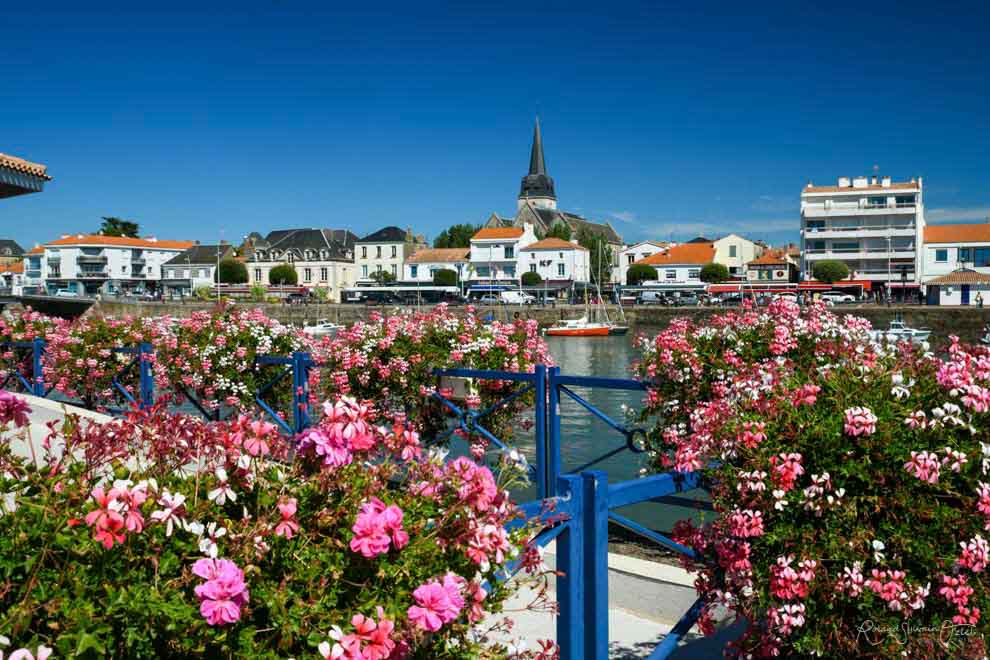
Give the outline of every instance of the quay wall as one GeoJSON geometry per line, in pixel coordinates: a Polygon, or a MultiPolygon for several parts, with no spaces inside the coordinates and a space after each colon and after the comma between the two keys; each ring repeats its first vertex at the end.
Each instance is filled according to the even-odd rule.
{"type": "MultiPolygon", "coordinates": [[[[910,327],[931,329],[933,341],[936,345],[943,344],[951,333],[959,336],[963,341],[974,342],[980,338],[984,325],[990,322],[990,307],[983,309],[972,307],[844,305],[831,308],[838,314],[849,314],[865,317],[876,327],[885,328],[895,317],[901,316],[910,327]]],[[[260,308],[268,315],[282,322],[301,326],[322,318],[338,323],[346,324],[365,319],[374,311],[389,313],[401,308],[344,304],[301,305],[237,303],[243,307],[260,308]]],[[[124,303],[104,300],[95,304],[87,313],[119,317],[124,316],[153,316],[166,315],[185,317],[198,310],[210,310],[213,303],[186,303],[130,302],[124,303]]],[[[672,308],[657,306],[633,306],[625,308],[625,317],[634,331],[654,332],[667,326],[672,318],[687,317],[702,319],[722,311],[717,308],[698,307],[672,308]]],[[[479,307],[480,314],[485,315],[490,313],[498,320],[511,320],[517,314],[524,319],[535,319],[542,325],[549,325],[561,319],[578,317],[584,313],[584,307],[579,305],[559,305],[555,307],[525,306],[479,307]]],[[[463,305],[449,308],[456,314],[464,314],[463,305]]],[[[609,312],[613,320],[617,315],[617,310],[611,307],[609,312]]]]}

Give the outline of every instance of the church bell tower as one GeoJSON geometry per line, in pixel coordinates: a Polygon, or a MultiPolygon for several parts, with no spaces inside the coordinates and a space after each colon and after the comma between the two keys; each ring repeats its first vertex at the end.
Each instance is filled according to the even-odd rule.
{"type": "Polygon", "coordinates": [[[522,178],[521,187],[517,205],[517,210],[522,208],[527,202],[531,202],[538,208],[557,209],[557,203],[553,180],[546,172],[539,120],[537,116],[535,124],[529,169],[529,173],[522,178]]]}

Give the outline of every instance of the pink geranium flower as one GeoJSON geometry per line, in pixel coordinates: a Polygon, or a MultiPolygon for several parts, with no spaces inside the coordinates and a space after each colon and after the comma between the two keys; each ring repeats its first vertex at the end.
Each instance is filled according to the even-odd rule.
{"type": "Polygon", "coordinates": [[[866,436],[873,435],[876,430],[877,419],[870,409],[865,407],[855,407],[845,410],[845,420],[844,429],[847,434],[854,437],[859,436],[866,436]]]}
{"type": "Polygon", "coordinates": [[[290,498],[277,505],[281,518],[280,522],[276,526],[274,531],[277,536],[282,536],[287,539],[291,539],[293,535],[297,533],[300,527],[298,523],[294,518],[297,508],[297,500],[294,498],[290,498]]]}
{"type": "Polygon", "coordinates": [[[354,535],[350,543],[351,551],[357,552],[370,559],[387,552],[392,545],[399,551],[409,543],[409,537],[402,527],[403,511],[395,505],[387,506],[379,499],[373,497],[363,505],[352,528],[354,535]]]}
{"type": "Polygon", "coordinates": [[[464,600],[460,593],[460,585],[457,580],[458,576],[448,573],[444,578],[442,583],[436,579],[419,586],[412,594],[418,604],[408,608],[407,615],[411,623],[421,629],[431,632],[437,631],[445,624],[455,620],[459,615],[464,605],[464,600]]]}
{"type": "Polygon", "coordinates": [[[117,499],[120,493],[116,488],[105,493],[102,487],[97,487],[92,491],[91,496],[97,504],[98,508],[88,513],[85,518],[86,524],[93,528],[93,538],[104,545],[106,549],[112,548],[115,543],[123,543],[125,536],[123,530],[125,526],[125,518],[120,512],[124,507],[124,503],[117,499]]]}
{"type": "Polygon", "coordinates": [[[249,593],[245,585],[243,572],[231,561],[224,559],[199,559],[193,566],[194,574],[207,580],[204,584],[198,585],[194,590],[200,601],[200,612],[210,625],[224,625],[238,621],[241,616],[241,608],[249,601],[249,593]]]}
{"type": "Polygon", "coordinates": [[[6,424],[13,420],[16,427],[20,428],[29,424],[29,419],[28,415],[32,410],[23,399],[5,390],[0,390],[0,424],[6,424]]]}

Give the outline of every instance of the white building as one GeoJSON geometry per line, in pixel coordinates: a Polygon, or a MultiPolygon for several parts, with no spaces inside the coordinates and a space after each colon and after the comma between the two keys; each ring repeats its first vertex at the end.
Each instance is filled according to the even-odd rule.
{"type": "Polygon", "coordinates": [[[358,272],[358,281],[372,281],[375,273],[382,272],[388,273],[395,280],[402,279],[404,262],[419,250],[427,247],[425,240],[422,236],[414,236],[411,229],[403,230],[394,226],[389,226],[372,233],[356,241],[355,250],[355,261],[358,272]]]}
{"type": "Polygon", "coordinates": [[[617,276],[619,284],[627,284],[627,273],[629,266],[636,262],[644,259],[655,254],[664,252],[677,244],[672,242],[653,241],[647,240],[628,246],[623,247],[619,254],[619,258],[617,266],[618,271],[617,276]]]}
{"type": "Polygon", "coordinates": [[[519,227],[489,227],[479,230],[471,239],[469,274],[469,279],[476,282],[483,282],[491,284],[504,284],[517,282],[522,272],[520,265],[522,248],[536,242],[534,227],[530,223],[519,227]]]}
{"type": "Polygon", "coordinates": [[[170,241],[153,238],[137,238],[79,234],[68,235],[44,245],[44,257],[41,261],[42,279],[48,294],[53,295],[59,290],[68,289],[80,295],[137,293],[159,291],[162,275],[162,265],[196,243],[189,241],[170,241]]]}
{"type": "Polygon", "coordinates": [[[714,262],[725,265],[733,278],[745,278],[746,264],[763,255],[764,247],[760,244],[733,233],[712,241],[715,251],[714,262]]]}
{"type": "Polygon", "coordinates": [[[25,253],[23,262],[24,266],[22,284],[22,294],[39,294],[45,292],[44,281],[44,272],[42,264],[44,260],[45,249],[41,246],[37,246],[25,253]]]}
{"type": "Polygon", "coordinates": [[[403,281],[422,283],[432,283],[436,272],[442,270],[452,270],[457,273],[459,282],[464,280],[467,274],[470,261],[470,248],[426,248],[418,251],[405,260],[403,281]]]}
{"type": "Polygon", "coordinates": [[[195,289],[203,286],[212,287],[216,284],[216,270],[218,262],[235,256],[233,246],[224,243],[217,245],[196,245],[177,255],[163,265],[162,285],[166,294],[176,296],[190,296],[195,289]]]}
{"type": "MultiPolygon", "coordinates": [[[[933,280],[962,271],[968,273],[975,272],[990,275],[990,223],[965,224],[929,225],[925,226],[922,263],[922,279],[926,289],[930,304],[937,304],[939,295],[946,299],[946,290],[943,286],[941,293],[932,290],[933,280]]],[[[961,283],[955,282],[955,293],[957,297],[961,295],[961,283]]],[[[944,302],[941,304],[961,304],[961,302],[944,302]]]]}
{"type": "Polygon", "coordinates": [[[985,272],[980,272],[967,268],[962,268],[946,274],[936,277],[926,281],[927,299],[927,304],[934,305],[980,306],[990,305],[990,275],[985,272]]]}
{"type": "Polygon", "coordinates": [[[921,281],[922,257],[921,247],[925,225],[921,177],[905,182],[892,182],[890,177],[855,178],[839,177],[837,186],[815,186],[809,183],[801,192],[801,221],[802,275],[804,280],[812,280],[814,264],[822,260],[840,260],[850,269],[850,279],[862,282],[864,287],[894,289],[904,286],[917,289],[921,281]]]}
{"type": "Polygon", "coordinates": [[[314,229],[288,229],[271,231],[264,239],[255,233],[250,237],[250,244],[245,244],[246,264],[250,284],[271,285],[269,274],[274,267],[284,263],[291,265],[296,272],[298,285],[312,289],[319,288],[327,291],[329,302],[340,302],[343,289],[353,286],[357,279],[354,261],[354,247],[357,237],[348,230],[314,229]]]}
{"type": "Polygon", "coordinates": [[[686,243],[672,247],[665,252],[652,255],[634,263],[648,265],[657,270],[657,284],[649,283],[649,286],[672,290],[701,290],[705,288],[705,284],[701,279],[701,269],[706,265],[714,262],[715,254],[715,249],[711,243],[686,243]]]}
{"type": "Polygon", "coordinates": [[[548,284],[585,283],[590,282],[590,269],[589,250],[573,242],[551,237],[531,243],[521,249],[520,269],[519,275],[527,271],[539,274],[542,280],[548,284]]]}

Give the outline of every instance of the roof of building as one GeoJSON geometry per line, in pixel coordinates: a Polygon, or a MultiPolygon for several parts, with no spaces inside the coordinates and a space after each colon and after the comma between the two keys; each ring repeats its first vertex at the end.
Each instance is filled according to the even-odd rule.
{"type": "Polygon", "coordinates": [[[24,254],[23,248],[13,240],[9,239],[0,239],[0,256],[20,256],[24,254]]]}
{"type": "Polygon", "coordinates": [[[871,184],[859,187],[849,186],[815,186],[809,182],[801,193],[825,193],[848,192],[858,193],[861,192],[879,192],[895,190],[906,191],[904,190],[920,191],[919,183],[915,182],[891,182],[887,187],[880,184],[871,184]]]}
{"type": "Polygon", "coordinates": [[[256,249],[284,251],[293,250],[301,253],[306,250],[328,250],[332,259],[346,259],[348,251],[353,251],[353,247],[359,238],[349,230],[333,229],[305,228],[303,229],[291,229],[275,230],[269,233],[264,240],[266,245],[255,245],[256,249]]]}
{"type": "Polygon", "coordinates": [[[46,180],[51,180],[51,177],[47,173],[47,166],[40,164],[31,162],[8,154],[0,153],[0,167],[26,174],[40,177],[46,180]]]}
{"type": "Polygon", "coordinates": [[[107,236],[96,234],[78,234],[74,235],[64,236],[59,239],[46,243],[45,246],[59,246],[82,245],[130,247],[138,247],[152,249],[184,250],[196,244],[192,241],[159,240],[152,238],[138,238],[115,236],[107,236]]]}
{"type": "Polygon", "coordinates": [[[636,264],[655,265],[668,265],[685,264],[700,265],[711,263],[715,256],[715,248],[709,243],[687,243],[671,247],[665,252],[652,255],[635,262],[636,264]]]}
{"type": "Polygon", "coordinates": [[[765,251],[762,255],[748,262],[747,265],[781,265],[789,263],[787,254],[784,249],[770,249],[765,251]]]}
{"type": "Polygon", "coordinates": [[[528,174],[522,178],[519,197],[524,198],[534,197],[539,198],[549,198],[556,199],[553,179],[547,174],[543,150],[539,119],[537,117],[535,122],[529,169],[528,174]]]}
{"type": "Polygon", "coordinates": [[[23,261],[18,261],[8,264],[0,264],[0,273],[4,272],[9,273],[19,274],[24,272],[24,265],[23,261]]]}
{"type": "Polygon", "coordinates": [[[559,250],[582,250],[587,251],[587,248],[571,242],[555,237],[549,237],[528,245],[521,249],[524,251],[546,249],[559,250]]]}
{"type": "Polygon", "coordinates": [[[970,269],[959,269],[947,274],[930,280],[925,284],[932,285],[952,285],[975,284],[990,284],[990,274],[986,274],[970,269]]]}
{"type": "Polygon", "coordinates": [[[387,226],[364,237],[356,241],[358,243],[379,243],[404,242],[411,238],[410,233],[396,226],[387,226]]]}
{"type": "Polygon", "coordinates": [[[990,223],[973,223],[969,224],[961,224],[927,225],[924,229],[924,242],[929,243],[954,243],[977,242],[990,242],[990,223]]]}
{"type": "Polygon", "coordinates": [[[714,240],[707,238],[703,236],[699,236],[686,242],[689,244],[699,244],[712,243],[714,240]]]}
{"type": "Polygon", "coordinates": [[[642,245],[651,245],[660,248],[667,248],[671,246],[671,243],[666,241],[645,240],[643,241],[639,241],[633,244],[625,246],[623,251],[630,250],[642,245]]]}
{"type": "Polygon", "coordinates": [[[40,245],[37,245],[26,253],[26,254],[30,255],[37,254],[43,254],[44,252],[44,247],[40,245]]]}
{"type": "Polygon", "coordinates": [[[483,228],[473,235],[471,240],[502,239],[516,238],[521,237],[524,233],[524,229],[520,227],[499,227],[495,228],[483,228]]]}
{"type": "Polygon", "coordinates": [[[166,264],[169,265],[216,264],[219,250],[221,260],[230,257],[233,250],[233,246],[229,244],[223,244],[215,245],[195,245],[170,259],[166,264]]]}
{"type": "Polygon", "coordinates": [[[465,261],[469,261],[470,248],[426,248],[418,251],[406,259],[406,263],[451,263],[465,261]]]}

